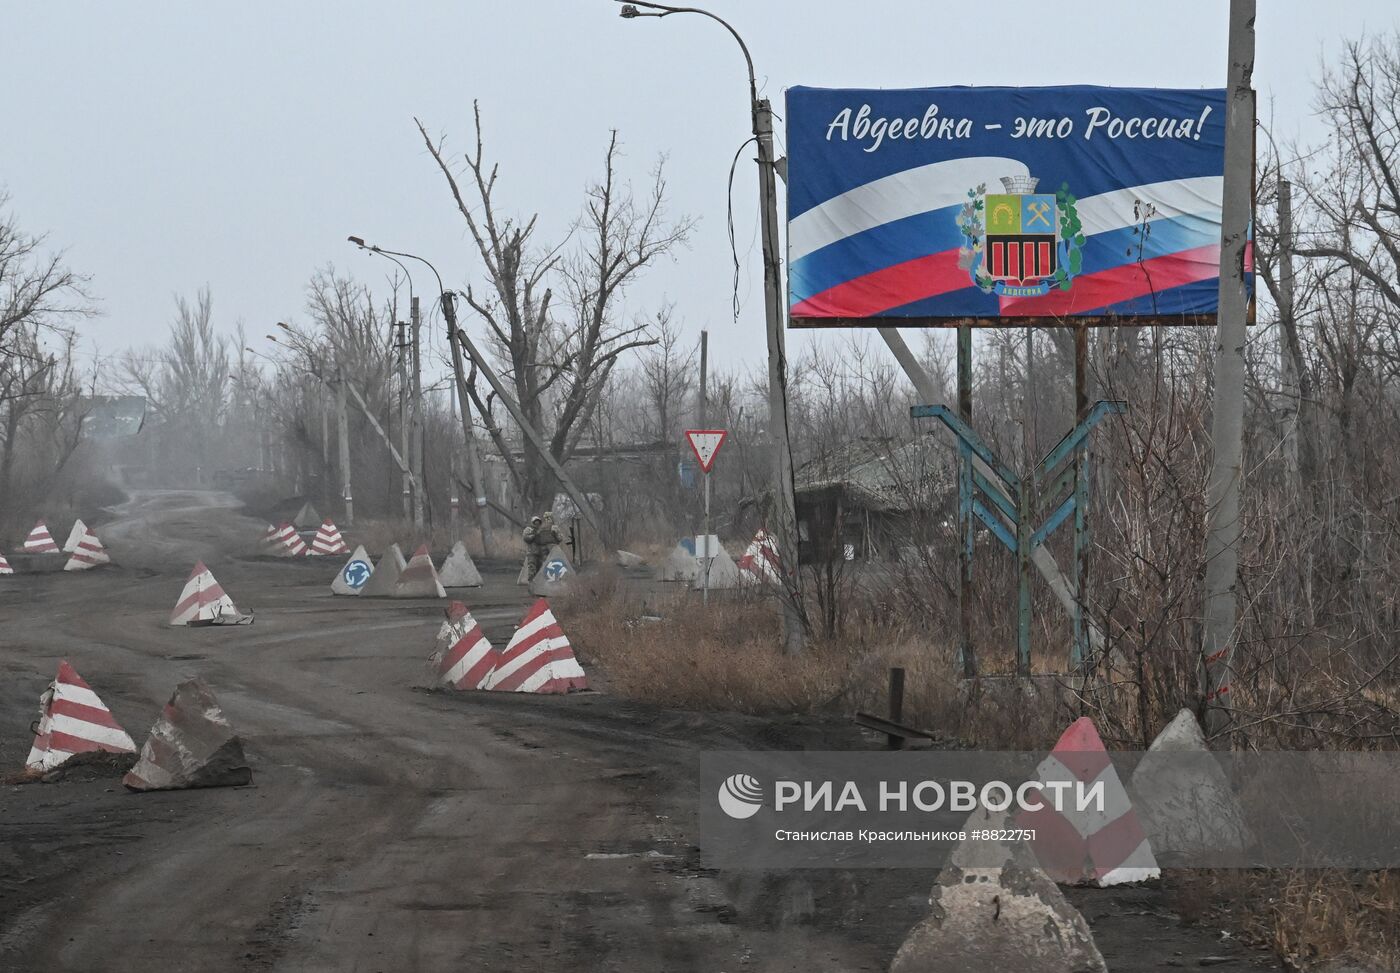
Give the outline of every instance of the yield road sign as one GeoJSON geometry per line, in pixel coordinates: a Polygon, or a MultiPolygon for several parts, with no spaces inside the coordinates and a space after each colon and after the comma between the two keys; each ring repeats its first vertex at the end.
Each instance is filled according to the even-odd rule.
{"type": "Polygon", "coordinates": [[[727,434],[727,430],[687,430],[685,434],[698,461],[702,470],[707,473],[711,470],[718,452],[727,434]]]}

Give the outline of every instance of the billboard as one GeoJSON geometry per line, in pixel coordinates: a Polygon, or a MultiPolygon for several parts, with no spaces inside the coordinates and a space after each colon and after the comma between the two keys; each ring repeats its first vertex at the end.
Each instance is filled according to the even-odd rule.
{"type": "Polygon", "coordinates": [[[1225,128],[1225,89],[1164,90],[1071,86],[1040,88],[958,87],[892,90],[792,88],[787,93],[789,311],[792,326],[852,325],[1029,324],[1089,323],[1180,324],[1212,323],[1217,309],[1225,128]]]}

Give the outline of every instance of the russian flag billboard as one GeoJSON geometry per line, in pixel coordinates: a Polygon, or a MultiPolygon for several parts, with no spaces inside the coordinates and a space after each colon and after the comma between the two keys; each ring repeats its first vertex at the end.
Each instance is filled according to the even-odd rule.
{"type": "Polygon", "coordinates": [[[792,326],[871,324],[884,326],[974,323],[1057,324],[1067,320],[1136,318],[1135,324],[1212,322],[1218,304],[1226,92],[1222,89],[1167,90],[1072,86],[1043,88],[958,87],[893,90],[793,88],[787,92],[789,306],[792,326]]]}

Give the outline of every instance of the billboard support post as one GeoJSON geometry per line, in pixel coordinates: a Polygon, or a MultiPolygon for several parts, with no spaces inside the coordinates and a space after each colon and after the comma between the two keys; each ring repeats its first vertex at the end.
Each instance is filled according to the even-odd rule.
{"type": "Polygon", "coordinates": [[[1207,731],[1213,734],[1222,730],[1228,721],[1227,697],[1231,687],[1232,651],[1236,636],[1239,541],[1241,536],[1240,506],[1246,334],[1248,306],[1246,262],[1251,212],[1254,141],[1254,102],[1251,84],[1255,53],[1255,0],[1231,0],[1229,11],[1228,62],[1224,176],[1219,274],[1218,315],[1211,432],[1214,453],[1206,490],[1208,529],[1205,547],[1205,586],[1202,649],[1207,731]]]}
{"type": "MultiPolygon", "coordinates": [[[[977,677],[977,663],[971,638],[971,617],[973,593],[972,561],[975,533],[971,504],[973,472],[969,449],[960,441],[959,446],[959,564],[960,586],[959,617],[960,621],[959,654],[964,678],[971,679],[977,677]]],[[[956,359],[958,416],[964,424],[970,427],[972,419],[972,342],[970,325],[963,324],[958,327],[956,359]]]]}

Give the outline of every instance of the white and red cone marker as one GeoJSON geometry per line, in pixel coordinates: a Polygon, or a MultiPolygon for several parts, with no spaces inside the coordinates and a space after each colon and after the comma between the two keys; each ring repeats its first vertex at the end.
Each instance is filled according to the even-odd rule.
{"type": "Polygon", "coordinates": [[[1059,811],[1052,805],[1055,790],[1047,788],[1040,793],[1041,808],[1019,814],[1016,827],[1034,831],[1032,847],[1044,870],[1060,884],[1109,886],[1159,879],[1160,870],[1132,803],[1090,718],[1082,716],[1065,731],[1048,757],[1037,768],[1036,779],[1043,783],[1064,782],[1059,811]],[[1079,810],[1076,783],[1084,783],[1086,796],[1094,785],[1102,784],[1102,811],[1091,798],[1085,810],[1079,810]]]}
{"type": "Polygon", "coordinates": [[[399,546],[395,543],[385,552],[374,566],[370,577],[360,590],[360,597],[392,597],[400,576],[407,566],[399,546]]]}
{"type": "Polygon", "coordinates": [[[667,557],[658,570],[657,579],[666,582],[692,582],[699,576],[700,565],[693,553],[687,549],[683,543],[678,542],[676,546],[667,557]]]}
{"type": "Polygon", "coordinates": [[[27,537],[22,546],[22,554],[63,553],[53,540],[44,521],[40,520],[36,524],[27,537]]]}
{"type": "Polygon", "coordinates": [[[781,581],[779,551],[775,540],[764,528],[760,529],[737,563],[741,581],[776,584],[781,581]]]}
{"type": "Polygon", "coordinates": [[[241,741],[228,722],[211,690],[199,679],[192,677],[178,686],[152,728],[135,765],[121,782],[130,790],[141,791],[220,786],[242,786],[251,782],[252,772],[247,763],[241,741]]]}
{"type": "Polygon", "coordinates": [[[65,543],[62,548],[63,553],[72,553],[76,548],[84,535],[89,530],[81,519],[77,519],[74,523],[69,535],[65,543]]]}
{"type": "Polygon", "coordinates": [[[67,661],[61,661],[55,678],[40,698],[41,717],[38,723],[36,737],[26,763],[26,770],[42,773],[55,769],[75,754],[93,751],[121,753],[135,753],[134,742],[117,722],[106,705],[67,661]]]}
{"type": "Polygon", "coordinates": [[[587,678],[558,622],[545,599],[540,598],[529,611],[498,658],[485,687],[491,690],[536,693],[565,693],[588,688],[587,678]]]}
{"type": "Polygon", "coordinates": [[[314,556],[335,555],[348,553],[349,549],[336,525],[328,518],[321,523],[311,545],[309,553],[314,556]]]}
{"type": "Polygon", "coordinates": [[[446,598],[446,592],[439,579],[426,543],[416,550],[399,576],[391,594],[395,598],[446,598]]]}
{"type": "Polygon", "coordinates": [[[482,585],[482,578],[467,550],[465,543],[459,540],[454,545],[438,572],[439,578],[444,588],[471,587],[478,587],[482,585]]]}
{"type": "Polygon", "coordinates": [[[10,575],[14,574],[13,569],[4,555],[3,552],[0,552],[0,575],[10,575]]]}
{"type": "Polygon", "coordinates": [[[438,684],[461,690],[485,689],[499,656],[482,632],[478,623],[462,603],[453,601],[448,611],[449,621],[445,623],[449,632],[448,642],[442,653],[437,672],[438,684]]]}
{"type": "Polygon", "coordinates": [[[269,553],[278,557],[301,557],[307,554],[308,548],[295,529],[290,523],[284,523],[279,526],[271,544],[269,553]]]}
{"type": "Polygon", "coordinates": [[[196,564],[170,617],[170,626],[237,623],[243,620],[236,607],[209,570],[201,561],[196,564]]]}
{"type": "Polygon", "coordinates": [[[105,548],[92,530],[85,527],[83,536],[75,546],[69,559],[64,566],[64,571],[79,571],[110,564],[111,560],[105,548]]]}

